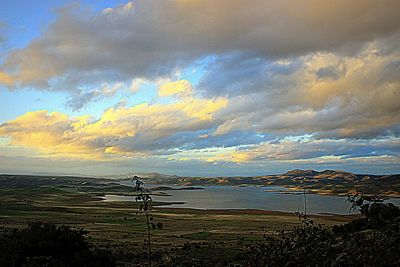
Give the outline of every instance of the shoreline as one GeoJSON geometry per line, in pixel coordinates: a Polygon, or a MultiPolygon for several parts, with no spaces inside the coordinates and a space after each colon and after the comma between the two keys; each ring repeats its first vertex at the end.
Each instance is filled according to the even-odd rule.
{"type": "MultiPolygon", "coordinates": [[[[270,210],[252,209],[207,209],[185,208],[187,207],[179,208],[171,208],[167,205],[162,206],[153,207],[155,211],[171,212],[178,214],[185,214],[187,213],[201,215],[199,214],[216,215],[257,215],[276,216],[295,217],[299,216],[293,212],[277,211],[270,210]]],[[[360,217],[360,214],[347,214],[325,213],[319,213],[315,214],[306,214],[313,218],[339,218],[351,220],[360,217]]]]}

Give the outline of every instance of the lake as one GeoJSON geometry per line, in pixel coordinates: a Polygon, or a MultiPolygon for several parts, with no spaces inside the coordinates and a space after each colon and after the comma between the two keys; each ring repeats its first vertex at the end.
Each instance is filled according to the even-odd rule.
{"type": "MultiPolygon", "coordinates": [[[[304,198],[303,194],[289,193],[284,187],[268,186],[261,187],[249,186],[244,187],[230,186],[201,186],[204,190],[169,190],[163,191],[170,196],[153,196],[153,201],[168,202],[184,202],[184,204],[176,204],[168,205],[168,207],[181,208],[208,209],[254,209],[290,212],[303,211],[304,207],[304,198]]],[[[350,204],[345,196],[333,196],[325,195],[307,194],[307,212],[311,214],[325,213],[342,214],[349,214],[350,204]]],[[[105,195],[105,201],[135,201],[133,196],[105,195]]],[[[400,206],[400,199],[389,199],[388,201],[400,206]]],[[[180,186],[162,185],[165,186],[179,188],[185,188],[180,186]]],[[[161,185],[149,185],[149,188],[157,186],[161,185]]]]}

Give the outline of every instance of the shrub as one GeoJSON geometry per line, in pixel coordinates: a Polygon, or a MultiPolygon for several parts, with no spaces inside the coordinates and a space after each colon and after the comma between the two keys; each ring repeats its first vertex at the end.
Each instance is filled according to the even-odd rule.
{"type": "Polygon", "coordinates": [[[30,223],[26,229],[15,229],[3,232],[0,237],[0,266],[58,266],[62,267],[67,266],[115,266],[115,260],[110,252],[90,247],[85,237],[88,232],[82,229],[73,229],[67,226],[58,226],[53,224],[41,223],[30,223]]]}
{"type": "Polygon", "coordinates": [[[355,196],[350,199],[354,207],[360,210],[362,217],[340,226],[335,226],[331,229],[322,225],[318,224],[307,218],[302,220],[302,225],[291,231],[280,231],[277,236],[266,236],[264,242],[249,247],[249,253],[248,262],[250,266],[400,266],[400,208],[390,203],[384,203],[376,197],[355,196]]]}

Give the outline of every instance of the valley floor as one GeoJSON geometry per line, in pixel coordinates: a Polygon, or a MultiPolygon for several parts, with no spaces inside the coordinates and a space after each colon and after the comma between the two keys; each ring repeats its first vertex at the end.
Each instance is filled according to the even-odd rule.
{"type": "MultiPolygon", "coordinates": [[[[143,251],[146,229],[145,216],[137,213],[136,202],[104,202],[98,192],[82,192],[79,188],[75,190],[63,190],[55,186],[32,187],[0,188],[0,228],[23,228],[30,222],[36,221],[67,225],[88,230],[91,243],[120,252],[143,251]]],[[[161,206],[152,210],[154,221],[163,223],[163,228],[154,230],[152,240],[154,248],[162,250],[174,248],[181,248],[188,245],[197,244],[236,250],[241,250],[247,245],[262,239],[265,234],[272,234],[281,230],[290,229],[299,223],[298,217],[294,213],[254,210],[202,210],[178,208],[168,208],[168,206],[161,206]]],[[[345,223],[354,219],[355,215],[312,215],[313,220],[328,226],[345,223]]],[[[168,203],[153,203],[160,205],[168,203]]]]}

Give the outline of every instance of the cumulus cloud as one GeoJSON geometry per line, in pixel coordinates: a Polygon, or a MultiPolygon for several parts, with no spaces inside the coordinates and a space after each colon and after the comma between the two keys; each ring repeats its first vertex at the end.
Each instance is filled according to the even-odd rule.
{"type": "Polygon", "coordinates": [[[311,0],[299,2],[287,1],[265,1],[225,0],[221,1],[205,0],[188,1],[180,0],[159,1],[155,0],[139,0],[113,8],[109,8],[98,14],[84,14],[70,7],[59,10],[57,19],[42,36],[30,43],[26,48],[15,50],[7,57],[3,67],[19,86],[36,86],[44,88],[52,88],[52,81],[61,77],[66,79],[101,75],[108,75],[110,79],[125,79],[151,77],[170,74],[175,68],[185,66],[200,58],[210,55],[222,55],[234,52],[241,52],[265,58],[283,58],[321,51],[355,52],[367,42],[379,39],[389,38],[399,32],[400,23],[398,19],[399,2],[395,0],[376,1],[368,0],[326,2],[311,0]]]}
{"type": "Polygon", "coordinates": [[[87,103],[113,96],[123,88],[135,94],[144,83],[155,83],[158,87],[158,96],[164,99],[150,99],[148,103],[128,107],[122,104],[109,109],[97,120],[89,117],[73,117],[57,112],[38,111],[27,113],[0,126],[0,135],[9,137],[12,144],[36,149],[43,154],[51,156],[108,159],[114,156],[167,155],[193,150],[218,149],[214,154],[207,156],[202,152],[200,158],[210,162],[254,162],[274,160],[285,161],[320,159],[326,157],[359,160],[369,158],[396,162],[400,130],[400,52],[398,42],[400,37],[399,0],[316,1],[212,0],[137,0],[96,12],[85,12],[75,7],[66,7],[59,10],[56,19],[42,35],[23,48],[11,50],[0,67],[0,84],[12,89],[31,88],[42,90],[65,90],[70,95],[67,104],[73,111],[81,110],[87,103]],[[188,78],[174,73],[199,67],[202,73],[193,86],[188,78]],[[287,139],[310,134],[313,138],[307,142],[287,139]]]}
{"type": "Polygon", "coordinates": [[[316,133],[319,137],[342,138],[373,138],[377,136],[399,135],[400,113],[400,82],[396,79],[397,63],[400,58],[400,53],[385,54],[372,44],[355,56],[342,57],[332,53],[317,53],[299,58],[302,62],[301,66],[294,69],[293,73],[287,76],[279,75],[279,86],[272,82],[274,86],[270,89],[268,83],[258,89],[230,98],[230,106],[223,111],[224,122],[216,129],[216,134],[223,134],[234,129],[252,129],[259,132],[277,133],[284,135],[293,134],[316,133]],[[326,68],[335,68],[334,78],[326,68]]]}
{"type": "Polygon", "coordinates": [[[315,162],[321,161],[345,159],[364,160],[369,157],[374,158],[380,158],[384,157],[389,158],[393,161],[400,162],[399,151],[400,153],[400,142],[399,138],[394,138],[387,140],[360,140],[355,142],[351,140],[343,139],[336,140],[326,139],[317,140],[309,138],[286,138],[277,142],[264,142],[260,144],[234,150],[229,153],[222,154],[212,159],[216,161],[231,161],[240,163],[254,161],[299,161],[312,160],[315,162]]]}
{"type": "Polygon", "coordinates": [[[132,107],[119,106],[106,110],[99,120],[95,120],[89,116],[73,117],[57,112],[49,112],[45,110],[29,112],[12,120],[0,125],[0,136],[9,137],[11,145],[33,148],[45,155],[60,157],[68,157],[88,159],[111,159],[106,155],[129,156],[151,154],[169,154],[174,149],[181,147],[184,143],[173,142],[169,143],[162,140],[170,140],[179,133],[198,131],[215,127],[214,114],[228,105],[225,98],[205,99],[187,97],[168,104],[139,104],[132,107]]]}
{"type": "MultiPolygon", "coordinates": [[[[8,87],[31,86],[43,89],[69,90],[72,95],[66,105],[77,111],[90,101],[96,101],[109,94],[104,94],[101,89],[82,89],[82,84],[104,83],[109,84],[132,81],[131,91],[135,93],[144,81],[166,77],[178,69],[196,63],[200,59],[209,58],[205,72],[196,90],[205,97],[214,96],[235,97],[224,121],[217,131],[222,133],[238,127],[250,126],[257,131],[284,131],[297,118],[309,118],[307,122],[296,123],[291,130],[335,132],[342,136],[357,134],[364,131],[348,129],[354,122],[362,128],[372,127],[371,135],[384,134],[387,128],[393,128],[398,120],[398,78],[399,55],[398,46],[391,44],[398,40],[400,27],[397,11],[400,7],[399,1],[336,1],[332,3],[311,0],[305,2],[281,1],[261,1],[227,0],[221,1],[139,0],[87,15],[69,6],[60,10],[57,19],[42,36],[32,42],[25,48],[12,51],[7,57],[0,73],[0,82],[8,87]],[[384,122],[374,125],[382,117],[384,122]],[[256,106],[258,112],[251,112],[256,106]]],[[[175,90],[185,88],[177,83],[175,90]]],[[[160,94],[169,93],[161,88],[160,94]]]]}

